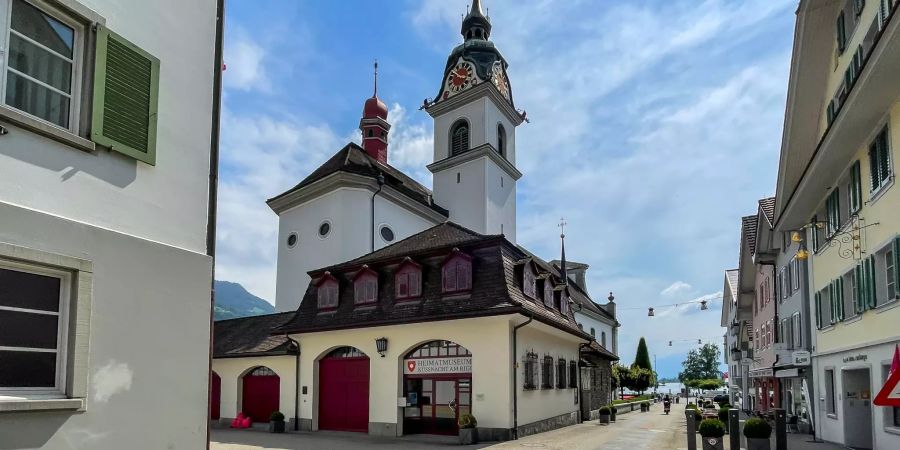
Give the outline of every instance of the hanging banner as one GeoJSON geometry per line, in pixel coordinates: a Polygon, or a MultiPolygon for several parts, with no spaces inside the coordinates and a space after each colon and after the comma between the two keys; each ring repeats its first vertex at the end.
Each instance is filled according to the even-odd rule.
{"type": "Polygon", "coordinates": [[[432,358],[408,359],[404,361],[405,365],[404,374],[409,375],[440,374],[472,373],[472,356],[465,357],[452,357],[432,358]]]}

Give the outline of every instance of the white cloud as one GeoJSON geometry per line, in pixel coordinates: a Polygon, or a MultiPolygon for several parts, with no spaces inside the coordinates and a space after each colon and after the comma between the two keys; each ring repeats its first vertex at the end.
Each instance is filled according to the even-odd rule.
{"type": "Polygon", "coordinates": [[[661,291],[660,294],[664,296],[669,296],[669,297],[681,294],[682,293],[691,290],[691,285],[682,281],[676,281],[661,291]]]}
{"type": "Polygon", "coordinates": [[[268,92],[271,86],[265,67],[267,53],[265,49],[251,38],[249,34],[239,27],[229,31],[230,35],[225,44],[224,57],[226,69],[223,75],[224,87],[246,91],[257,91],[268,92]]]}

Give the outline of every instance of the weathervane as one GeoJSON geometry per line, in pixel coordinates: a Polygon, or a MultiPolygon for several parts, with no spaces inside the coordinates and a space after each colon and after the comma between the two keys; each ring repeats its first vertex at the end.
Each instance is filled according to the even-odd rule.
{"type": "Polygon", "coordinates": [[[567,223],[563,217],[561,217],[558,226],[561,230],[561,233],[560,237],[563,238],[565,237],[564,230],[564,229],[567,224],[567,223]]]}

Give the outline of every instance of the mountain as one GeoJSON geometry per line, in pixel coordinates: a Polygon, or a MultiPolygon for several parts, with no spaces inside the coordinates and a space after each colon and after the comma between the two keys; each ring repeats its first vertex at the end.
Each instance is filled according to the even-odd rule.
{"type": "Polygon", "coordinates": [[[215,280],[215,305],[214,320],[219,320],[275,313],[273,305],[262,299],[250,293],[241,284],[232,282],[219,280],[215,280]]]}

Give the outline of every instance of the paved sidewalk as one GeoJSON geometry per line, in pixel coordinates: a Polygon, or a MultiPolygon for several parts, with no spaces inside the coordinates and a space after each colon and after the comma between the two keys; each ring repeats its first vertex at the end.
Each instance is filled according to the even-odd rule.
{"type": "MultiPolygon", "coordinates": [[[[276,434],[255,430],[212,429],[210,449],[215,450],[352,450],[373,448],[380,449],[437,449],[460,448],[457,436],[416,435],[397,438],[376,437],[361,433],[321,431],[276,434]]],[[[467,449],[480,449],[492,443],[487,443],[464,447],[467,449]]]]}

